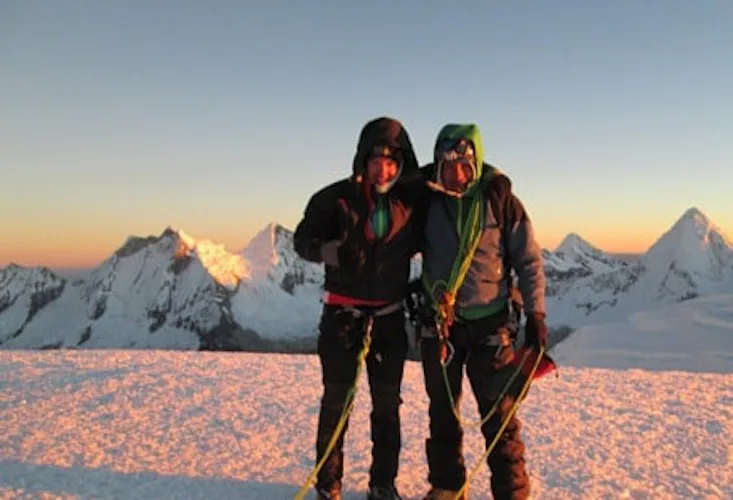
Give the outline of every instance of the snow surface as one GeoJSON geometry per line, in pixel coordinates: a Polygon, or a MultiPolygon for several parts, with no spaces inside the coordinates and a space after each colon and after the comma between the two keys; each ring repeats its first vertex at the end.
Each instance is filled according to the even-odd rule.
{"type": "Polygon", "coordinates": [[[683,370],[693,372],[731,373],[733,365],[733,294],[709,296],[634,314],[624,321],[588,326],[575,331],[570,337],[555,348],[554,355],[557,361],[568,366],[627,369],[641,367],[647,370],[683,370]]]}
{"type": "MultiPolygon", "coordinates": [[[[213,352],[56,350],[52,351],[0,351],[0,498],[235,498],[246,499],[293,498],[313,467],[314,439],[320,396],[320,371],[317,356],[213,352]]],[[[536,382],[520,411],[534,493],[536,499],[577,499],[598,498],[733,499],[733,356],[733,295],[694,299],[678,306],[635,315],[624,323],[582,330],[556,348],[560,377],[548,376],[536,382]],[[717,356],[698,356],[709,349],[717,356]]],[[[406,499],[417,499],[427,490],[424,442],[427,431],[427,403],[419,363],[408,362],[403,386],[401,470],[396,484],[406,499]]],[[[363,374],[346,441],[345,499],[363,498],[367,483],[370,451],[368,392],[363,374]]],[[[465,446],[467,465],[473,468],[484,448],[476,428],[467,428],[465,446]]],[[[471,481],[472,498],[489,498],[489,474],[483,464],[471,481]]],[[[466,381],[463,414],[468,421],[476,421],[476,407],[466,381]]]]}

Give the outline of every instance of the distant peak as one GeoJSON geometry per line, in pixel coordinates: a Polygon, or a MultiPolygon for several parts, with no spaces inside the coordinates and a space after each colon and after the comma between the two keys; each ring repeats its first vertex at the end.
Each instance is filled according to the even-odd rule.
{"type": "Polygon", "coordinates": [[[149,246],[157,243],[166,238],[172,238],[179,249],[177,253],[185,253],[186,251],[195,249],[197,245],[197,241],[182,230],[167,226],[158,237],[152,236],[142,237],[133,235],[129,236],[125,242],[115,253],[119,257],[126,257],[134,254],[149,246]]]}
{"type": "Polygon", "coordinates": [[[196,239],[191,236],[181,229],[174,228],[168,225],[159,238],[162,238],[166,236],[177,238],[183,244],[190,249],[194,249],[197,245],[196,239]]]}
{"type": "Polygon", "coordinates": [[[730,260],[733,248],[725,233],[717,226],[701,211],[696,207],[690,207],[677,220],[650,248],[644,256],[644,260],[647,266],[655,265],[665,269],[673,263],[677,269],[684,269],[703,274],[715,273],[730,260]]]}
{"type": "Polygon", "coordinates": [[[674,234],[690,232],[691,231],[696,234],[701,238],[711,231],[720,231],[704,213],[696,207],[691,207],[685,211],[673,225],[668,232],[674,234]]]}
{"type": "Polygon", "coordinates": [[[589,242],[584,239],[578,234],[574,232],[571,232],[564,237],[560,244],[556,247],[555,252],[558,253],[564,253],[571,252],[575,249],[585,248],[588,249],[596,249],[589,242]]]}
{"type": "Polygon", "coordinates": [[[687,209],[680,218],[680,220],[689,220],[708,225],[710,224],[710,219],[700,210],[696,207],[692,207],[687,209]]]}
{"type": "Polygon", "coordinates": [[[577,241],[582,242],[586,242],[580,235],[574,232],[572,232],[567,234],[563,240],[563,242],[573,242],[577,241]]]}
{"type": "Polygon", "coordinates": [[[275,238],[282,235],[288,235],[292,232],[286,228],[282,225],[276,222],[269,222],[263,229],[261,232],[270,234],[275,238]]]}
{"type": "Polygon", "coordinates": [[[49,277],[55,279],[62,279],[58,274],[48,267],[43,265],[30,266],[18,264],[14,262],[10,262],[6,267],[0,267],[0,272],[13,274],[21,276],[32,276],[49,277]]]}

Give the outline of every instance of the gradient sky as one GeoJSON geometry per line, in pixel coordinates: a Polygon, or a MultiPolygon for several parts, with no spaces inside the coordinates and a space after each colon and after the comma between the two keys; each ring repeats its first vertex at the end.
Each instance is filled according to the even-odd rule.
{"type": "Polygon", "coordinates": [[[429,162],[436,133],[445,122],[472,121],[481,126],[488,159],[508,173],[534,221],[540,244],[551,249],[571,230],[607,251],[642,252],[689,207],[696,206],[733,237],[733,4],[730,0],[498,1],[453,2],[237,1],[68,1],[3,0],[0,9],[0,267],[10,262],[69,267],[95,265],[124,243],[127,235],[158,235],[169,225],[237,252],[271,220],[294,229],[312,192],[349,173],[359,128],[370,118],[387,114],[404,121],[422,162],[429,162]]]}

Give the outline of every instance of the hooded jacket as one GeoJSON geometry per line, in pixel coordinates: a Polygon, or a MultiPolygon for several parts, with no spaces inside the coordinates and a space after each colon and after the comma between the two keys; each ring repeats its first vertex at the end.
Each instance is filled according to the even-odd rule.
{"type": "Polygon", "coordinates": [[[545,313],[545,276],[541,249],[535,240],[531,221],[521,202],[512,192],[510,179],[497,168],[483,161],[483,146],[478,126],[471,124],[450,124],[443,128],[436,139],[435,162],[424,167],[423,174],[432,182],[437,183],[438,144],[445,139],[455,140],[464,138],[473,141],[476,160],[476,177],[460,199],[438,192],[430,193],[424,229],[423,266],[424,282],[429,288],[436,283],[448,281],[454,266],[459,266],[461,257],[459,253],[460,238],[475,226],[479,241],[464,280],[457,293],[456,307],[458,316],[467,319],[475,319],[503,311],[507,307],[510,292],[509,281],[512,269],[516,275],[526,314],[545,313]],[[472,219],[471,213],[474,202],[478,207],[476,220],[472,219]]]}
{"type": "Polygon", "coordinates": [[[294,234],[295,251],[303,258],[312,262],[321,262],[321,246],[328,241],[340,240],[342,248],[361,256],[355,265],[326,266],[324,291],[355,299],[359,302],[389,303],[401,301],[406,294],[410,268],[410,259],[418,249],[420,234],[414,214],[425,191],[414,150],[408,134],[400,122],[389,117],[381,117],[367,123],[361,131],[352,165],[352,175],[323,188],[311,197],[294,234]],[[368,220],[374,207],[372,200],[375,195],[364,174],[369,152],[378,144],[399,148],[404,156],[400,176],[388,192],[384,195],[389,214],[387,232],[381,237],[375,237],[369,229],[368,220]]]}

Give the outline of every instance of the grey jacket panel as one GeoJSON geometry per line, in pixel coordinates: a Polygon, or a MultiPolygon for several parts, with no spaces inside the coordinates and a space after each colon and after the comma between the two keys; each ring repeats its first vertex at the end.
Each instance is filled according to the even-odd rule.
{"type": "MultiPolygon", "coordinates": [[[[458,292],[456,307],[461,308],[484,307],[501,307],[509,301],[509,290],[507,277],[512,268],[517,275],[526,313],[545,312],[545,279],[541,249],[535,240],[532,225],[520,201],[513,194],[508,193],[506,221],[509,225],[504,232],[510,241],[504,242],[501,228],[492,209],[490,201],[486,200],[484,209],[486,216],[481,238],[464,281],[458,292]],[[510,252],[505,260],[505,249],[510,252]]],[[[425,242],[423,271],[430,285],[443,280],[447,283],[458,252],[459,241],[454,217],[447,208],[441,196],[435,196],[428,209],[425,231],[425,242]]]]}

